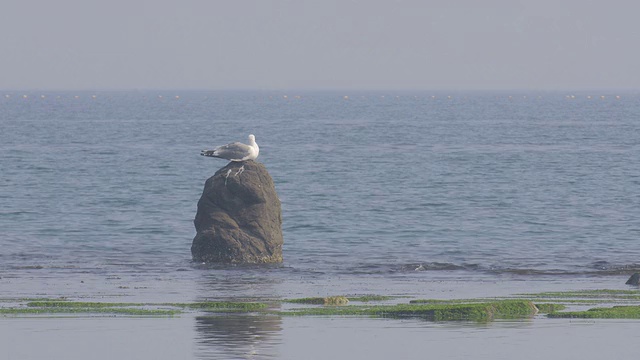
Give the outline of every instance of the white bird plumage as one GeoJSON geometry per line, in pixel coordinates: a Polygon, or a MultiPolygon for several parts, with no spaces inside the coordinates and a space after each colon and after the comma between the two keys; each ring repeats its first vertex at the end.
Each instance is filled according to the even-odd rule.
{"type": "Polygon", "coordinates": [[[202,150],[201,155],[205,156],[221,158],[236,162],[250,160],[255,160],[259,154],[259,147],[255,140],[255,136],[251,133],[248,137],[249,143],[245,144],[238,142],[231,143],[226,145],[219,146],[212,150],[202,150]]]}

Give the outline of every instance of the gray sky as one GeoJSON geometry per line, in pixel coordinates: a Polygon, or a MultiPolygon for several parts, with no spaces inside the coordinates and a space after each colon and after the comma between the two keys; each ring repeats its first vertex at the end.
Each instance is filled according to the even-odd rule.
{"type": "Polygon", "coordinates": [[[3,2],[0,12],[0,89],[396,89],[555,89],[640,88],[640,1],[459,0],[352,1],[348,0],[99,0],[9,0],[3,2]]]}

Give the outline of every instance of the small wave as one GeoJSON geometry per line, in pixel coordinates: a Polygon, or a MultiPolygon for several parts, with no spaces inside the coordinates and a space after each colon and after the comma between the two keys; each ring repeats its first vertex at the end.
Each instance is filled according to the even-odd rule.
{"type": "Polygon", "coordinates": [[[636,272],[640,272],[640,264],[632,263],[634,264],[612,264],[606,261],[597,261],[590,264],[587,268],[593,272],[596,272],[600,274],[609,274],[614,275],[630,273],[636,272]]]}
{"type": "Polygon", "coordinates": [[[400,271],[445,271],[472,270],[476,270],[480,267],[475,264],[465,264],[459,265],[451,263],[429,262],[428,263],[412,264],[403,265],[400,271]]]}
{"type": "Polygon", "coordinates": [[[37,212],[31,211],[0,211],[0,216],[13,216],[30,215],[37,214],[37,212]]]}
{"type": "Polygon", "coordinates": [[[280,263],[258,264],[227,263],[207,263],[201,262],[191,261],[191,268],[198,270],[257,270],[261,272],[267,269],[271,269],[284,268],[285,266],[280,263]]]}
{"type": "Polygon", "coordinates": [[[18,270],[37,270],[44,269],[45,267],[41,265],[24,265],[20,266],[14,266],[13,269],[18,270]]]}
{"type": "Polygon", "coordinates": [[[386,274],[428,271],[473,271],[478,269],[480,265],[474,264],[459,264],[436,262],[414,262],[416,263],[400,264],[402,265],[394,264],[376,264],[372,263],[366,264],[360,264],[350,269],[348,269],[350,273],[359,274],[386,274]]]}
{"type": "Polygon", "coordinates": [[[485,265],[463,263],[459,264],[443,262],[418,262],[402,264],[361,264],[347,270],[354,274],[386,274],[420,272],[470,272],[493,275],[549,276],[610,276],[630,274],[636,272],[640,272],[640,264],[624,264],[618,265],[600,261],[581,266],[577,266],[570,268],[545,268],[543,263],[540,267],[487,266],[485,265]]]}

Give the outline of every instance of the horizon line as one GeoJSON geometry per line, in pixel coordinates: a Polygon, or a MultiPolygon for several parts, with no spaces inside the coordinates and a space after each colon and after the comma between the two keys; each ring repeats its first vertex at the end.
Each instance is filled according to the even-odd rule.
{"type": "Polygon", "coordinates": [[[528,89],[524,88],[387,88],[324,88],[320,87],[316,88],[208,88],[180,88],[175,88],[65,88],[12,88],[0,89],[0,92],[112,92],[222,92],[344,92],[427,92],[509,92],[546,92],[550,93],[565,92],[600,92],[605,91],[609,92],[613,91],[624,92],[640,92],[640,87],[604,87],[582,88],[532,88],[528,89]]]}

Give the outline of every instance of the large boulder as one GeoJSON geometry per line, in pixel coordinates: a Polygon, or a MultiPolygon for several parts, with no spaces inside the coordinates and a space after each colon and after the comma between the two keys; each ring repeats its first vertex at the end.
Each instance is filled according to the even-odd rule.
{"type": "Polygon", "coordinates": [[[283,244],[281,206],[273,181],[263,164],[250,160],[241,162],[231,162],[206,180],[203,193],[198,203],[198,209],[194,222],[197,232],[191,248],[194,261],[226,263],[282,263],[282,248],[283,244]]]}

